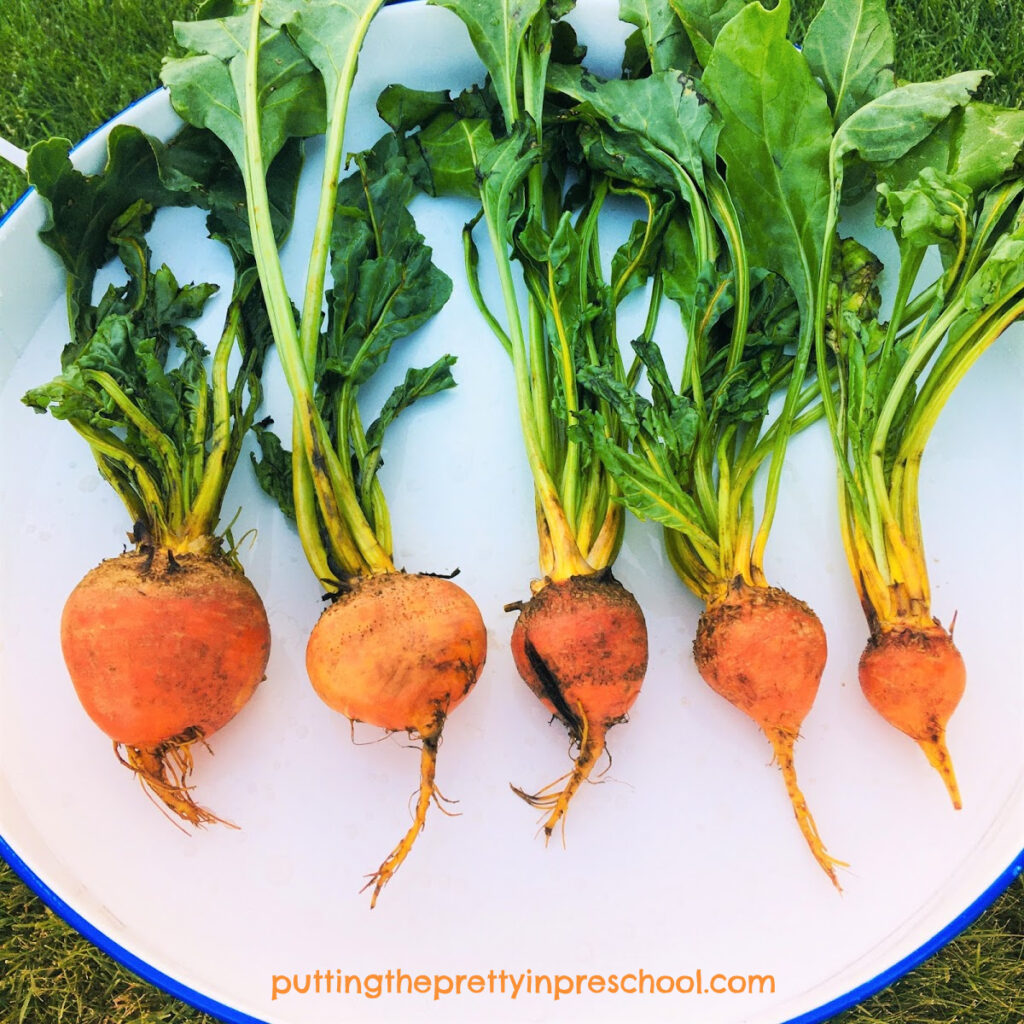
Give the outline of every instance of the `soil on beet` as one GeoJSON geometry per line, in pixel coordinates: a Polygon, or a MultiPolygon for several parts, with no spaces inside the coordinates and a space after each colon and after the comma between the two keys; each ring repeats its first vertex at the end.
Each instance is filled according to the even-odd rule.
{"type": "Polygon", "coordinates": [[[79,699],[94,722],[116,742],[147,749],[193,730],[207,737],[225,725],[243,707],[264,677],[270,650],[269,624],[261,599],[248,579],[224,558],[183,555],[174,559],[165,553],[132,552],[107,560],[88,573],[72,592],[64,607],[61,625],[62,651],[79,699]]]}
{"type": "Polygon", "coordinates": [[[512,634],[511,647],[517,671],[547,710],[575,732],[579,731],[580,705],[587,711],[592,724],[607,727],[623,719],[640,692],[648,662],[647,630],[643,613],[634,596],[613,577],[609,570],[589,576],[576,576],[560,582],[548,583],[522,606],[512,634]]]}
{"type": "Polygon", "coordinates": [[[313,687],[324,702],[350,719],[393,731],[410,731],[427,735],[439,715],[443,718],[468,694],[478,678],[486,659],[486,629],[476,604],[464,590],[446,578],[421,574],[390,573],[353,579],[319,619],[310,636],[306,656],[307,670],[313,687]]]}
{"type": "Polygon", "coordinates": [[[827,657],[827,642],[823,626],[810,606],[778,587],[733,586],[723,600],[710,606],[700,618],[693,647],[694,658],[701,676],[717,692],[764,727],[782,728],[795,734],[813,704],[827,657]]]}

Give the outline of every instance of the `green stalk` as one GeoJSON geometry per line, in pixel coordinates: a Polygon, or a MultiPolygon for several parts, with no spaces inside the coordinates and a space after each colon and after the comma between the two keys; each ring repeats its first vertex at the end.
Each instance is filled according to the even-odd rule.
{"type": "Polygon", "coordinates": [[[884,476],[883,460],[888,441],[889,430],[905,392],[934,351],[951,325],[965,309],[962,297],[948,306],[927,332],[902,366],[879,414],[871,440],[869,452],[869,467],[871,490],[878,501],[886,518],[893,517],[888,502],[888,490],[884,476]]]}
{"type": "Polygon", "coordinates": [[[367,442],[358,406],[353,396],[349,404],[347,419],[340,422],[349,424],[347,430],[354,454],[360,465],[363,484],[360,497],[362,507],[371,509],[373,530],[383,550],[391,557],[393,546],[390,515],[382,487],[376,470],[381,458],[379,448],[371,455],[367,442]]]}
{"type": "MultiPolygon", "coordinates": [[[[538,444],[550,471],[557,463],[556,439],[557,433],[552,414],[549,375],[549,357],[542,305],[530,290],[527,312],[530,382],[538,444]]],[[[535,23],[528,31],[519,55],[522,59],[521,80],[523,91],[523,112],[531,119],[537,152],[543,152],[543,118],[544,82],[550,47],[539,42],[535,23]]],[[[526,180],[526,206],[546,228],[543,165],[537,160],[529,168],[526,180]]],[[[510,131],[519,118],[518,108],[507,112],[514,119],[507,124],[510,131]]],[[[563,497],[563,505],[570,516],[572,506],[563,497]]],[[[514,88],[511,92],[513,104],[517,97],[514,88]]],[[[538,295],[543,294],[543,288],[538,288],[538,295]]]]}
{"type": "Polygon", "coordinates": [[[750,287],[749,274],[749,264],[741,233],[738,226],[737,217],[728,192],[716,180],[710,179],[708,186],[708,194],[719,224],[725,233],[734,272],[735,290],[734,316],[730,347],[726,368],[727,374],[734,370],[741,360],[747,337],[749,322],[750,287]]]}
{"type": "MultiPolygon", "coordinates": [[[[647,212],[644,236],[642,243],[634,259],[625,269],[612,287],[612,304],[616,309],[621,299],[623,290],[649,250],[652,239],[654,208],[649,193],[637,188],[622,188],[612,190],[619,195],[632,195],[638,197],[645,205],[647,212]]],[[[596,235],[597,227],[597,217],[603,207],[609,184],[606,178],[602,178],[599,183],[596,195],[592,200],[591,208],[588,213],[584,229],[588,235],[596,235]]],[[[595,265],[599,268],[599,259],[595,258],[595,265]]]]}
{"type": "Polygon", "coordinates": [[[941,364],[937,363],[930,376],[927,388],[922,391],[900,449],[900,457],[911,457],[923,449],[940,413],[967,372],[995,340],[1014,322],[1024,316],[1024,299],[1017,296],[1015,304],[1006,307],[1004,302],[1003,312],[993,311],[961,339],[954,348],[955,357],[941,364]]]}
{"type": "MultiPolygon", "coordinates": [[[[339,470],[337,457],[315,404],[309,372],[293,317],[271,223],[264,165],[259,143],[258,55],[261,0],[254,0],[246,65],[243,120],[247,126],[243,170],[254,251],[281,364],[294,401],[301,445],[333,556],[347,573],[388,572],[395,569],[362,514],[353,486],[347,485],[339,470]]],[[[307,509],[300,524],[304,549],[316,551],[320,540],[311,530],[307,509]]],[[[317,572],[325,560],[316,556],[314,568],[317,572]]],[[[319,306],[315,320],[319,328],[319,306]]]]}
{"type": "MultiPolygon", "coordinates": [[[[119,440],[81,422],[73,421],[73,426],[89,445],[96,457],[102,457],[123,465],[131,476],[138,488],[145,514],[138,515],[138,503],[132,501],[128,507],[136,511],[135,520],[143,520],[153,528],[156,542],[163,544],[173,539],[164,502],[156,483],[142,464],[119,440]]],[[[116,488],[120,494],[122,488],[116,488]]]]}
{"type": "Polygon", "coordinates": [[[894,302],[893,312],[889,322],[881,351],[878,358],[885,359],[890,353],[896,341],[898,331],[908,317],[908,303],[925,255],[924,248],[918,248],[906,253],[901,253],[897,290],[894,302]]]}
{"type": "Polygon", "coordinates": [[[528,460],[542,514],[550,532],[553,558],[553,578],[562,579],[590,573],[591,568],[579,551],[542,454],[532,398],[526,348],[509,257],[504,244],[500,226],[507,222],[507,199],[493,212],[485,201],[484,218],[492,248],[506,311],[521,428],[528,460]]]}
{"type": "Polygon", "coordinates": [[[464,261],[467,281],[471,296],[488,326],[510,359],[512,355],[512,344],[506,332],[501,326],[485,301],[479,284],[478,262],[476,250],[472,237],[472,231],[483,214],[482,210],[470,222],[465,225],[462,232],[464,261]]]}
{"type": "MultiPolygon", "coordinates": [[[[803,389],[814,338],[814,326],[803,318],[793,367],[791,382],[785,398],[783,408],[778,419],[779,432],[774,444],[769,469],[769,475],[761,521],[752,550],[752,564],[759,572],[763,566],[763,559],[778,500],[784,458],[801,393],[803,389]]],[[[813,294],[813,286],[808,291],[813,294]]]]}
{"type": "MultiPolygon", "coordinates": [[[[109,484],[121,500],[128,511],[133,523],[145,521],[149,514],[144,504],[135,490],[126,484],[125,480],[115,471],[114,464],[98,450],[90,445],[90,449],[102,478],[109,484]]],[[[121,474],[125,473],[125,467],[121,466],[121,474]]],[[[79,434],[84,437],[80,429],[79,434]]]]}
{"type": "Polygon", "coordinates": [[[897,324],[897,329],[901,332],[907,329],[928,312],[934,303],[939,291],[940,281],[936,281],[908,301],[897,324]]]}
{"type": "Polygon", "coordinates": [[[586,484],[583,490],[580,513],[576,526],[576,540],[580,551],[585,557],[595,540],[599,525],[603,521],[608,499],[605,475],[602,471],[599,459],[593,459],[589,468],[586,484]]]}
{"type": "MultiPolygon", "coordinates": [[[[817,281],[813,293],[815,297],[813,328],[814,345],[819,383],[824,380],[828,365],[825,336],[828,305],[828,293],[838,218],[838,209],[841,191],[841,181],[837,181],[833,169],[833,161],[830,154],[830,201],[824,230],[822,258],[817,281]]],[[[836,450],[839,464],[844,468],[844,477],[849,473],[844,432],[841,428],[831,389],[822,386],[821,390],[824,412],[836,450]]]]}
{"type": "MultiPolygon", "coordinates": [[[[579,410],[578,393],[570,339],[567,335],[562,319],[556,296],[553,268],[548,263],[549,289],[551,300],[551,315],[556,334],[558,358],[557,364],[561,377],[568,418],[570,423],[577,417],[579,410]]],[[[575,521],[578,510],[578,492],[580,455],[579,442],[567,439],[562,469],[560,493],[562,507],[570,521],[575,521]]]]}
{"type": "Polygon", "coordinates": [[[213,422],[210,449],[196,495],[186,520],[186,530],[189,534],[212,533],[218,518],[229,475],[227,465],[231,443],[231,412],[228,379],[228,363],[239,328],[241,316],[241,299],[237,296],[231,304],[226,322],[214,354],[211,372],[211,382],[213,394],[213,422]]]}
{"type": "Polygon", "coordinates": [[[1012,202],[1024,189],[1024,180],[1016,179],[1005,183],[986,197],[986,204],[995,194],[995,200],[985,214],[985,220],[976,225],[974,240],[963,271],[962,280],[966,281],[974,274],[987,255],[988,251],[987,243],[992,232],[1012,202]]]}
{"type": "MultiPolygon", "coordinates": [[[[331,566],[326,540],[320,528],[319,506],[307,455],[302,443],[295,443],[293,447],[291,459],[292,473],[292,497],[296,514],[296,524],[303,550],[316,578],[325,583],[336,581],[336,572],[331,566]]],[[[351,574],[359,574],[364,568],[360,563],[358,554],[353,545],[341,563],[343,570],[351,574]]],[[[301,442],[302,432],[302,422],[298,407],[293,408],[292,423],[292,437],[301,442]]]]}
{"type": "Polygon", "coordinates": [[[156,450],[160,456],[163,481],[165,485],[165,505],[168,529],[177,534],[185,518],[181,488],[181,465],[170,439],[128,397],[108,372],[87,369],[82,371],[84,377],[101,388],[156,450]]]}
{"type": "Polygon", "coordinates": [[[307,272],[304,299],[300,321],[300,345],[310,384],[313,379],[330,242],[334,219],[337,192],[344,151],[344,141],[350,94],[357,69],[359,52],[373,19],[385,0],[378,0],[364,14],[353,33],[339,71],[337,85],[328,107],[328,130],[325,143],[325,158],[317,213],[307,272]]]}
{"type": "Polygon", "coordinates": [[[838,218],[838,210],[842,184],[835,176],[833,167],[834,163],[830,156],[830,201],[824,232],[822,258],[814,294],[813,341],[819,390],[822,402],[822,408],[834,446],[839,474],[841,504],[862,524],[867,524],[869,513],[851,466],[846,427],[846,392],[845,371],[842,366],[843,354],[836,352],[840,362],[839,382],[840,408],[836,408],[833,389],[826,383],[830,380],[825,335],[828,306],[828,293],[838,218]]]}
{"type": "MultiPolygon", "coordinates": [[[[548,343],[544,326],[544,316],[542,306],[531,288],[527,301],[527,316],[529,347],[528,367],[534,420],[536,427],[538,444],[546,466],[551,467],[557,463],[557,448],[556,435],[552,422],[548,366],[549,360],[548,343]]],[[[539,284],[535,287],[538,293],[543,290],[539,284]]]]}
{"type": "Polygon", "coordinates": [[[712,596],[720,582],[719,567],[720,561],[716,547],[712,542],[710,547],[698,546],[689,535],[674,529],[666,529],[664,533],[666,552],[674,570],[688,588],[706,602],[712,596]]]}
{"type": "Polygon", "coordinates": [[[733,496],[729,455],[730,442],[735,430],[731,427],[724,431],[717,446],[718,480],[718,525],[720,578],[727,579],[730,575],[730,567],[734,564],[735,550],[732,514],[733,496]]]}
{"type": "MultiPolygon", "coordinates": [[[[664,295],[664,284],[661,274],[656,274],[653,279],[651,291],[651,296],[645,321],[642,337],[647,340],[652,340],[660,314],[661,305],[664,295]]],[[[635,356],[628,372],[624,371],[624,380],[628,387],[633,388],[638,380],[642,365],[639,357],[635,356]]],[[[617,344],[614,351],[619,352],[617,344]]]]}
{"type": "Polygon", "coordinates": [[[693,471],[694,495],[713,532],[718,531],[718,504],[714,479],[713,466],[714,462],[713,433],[705,422],[700,432],[700,444],[693,462],[693,471]]]}
{"type": "Polygon", "coordinates": [[[190,450],[186,455],[182,478],[183,505],[187,513],[187,521],[191,519],[191,511],[203,478],[206,452],[206,438],[209,414],[209,398],[206,377],[204,372],[200,386],[195,389],[197,393],[197,401],[190,439],[190,450]]]}

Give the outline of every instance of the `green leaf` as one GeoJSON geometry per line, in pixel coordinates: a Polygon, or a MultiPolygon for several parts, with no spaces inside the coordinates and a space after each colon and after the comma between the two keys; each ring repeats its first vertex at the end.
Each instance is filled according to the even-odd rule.
{"type": "Polygon", "coordinates": [[[630,452],[608,438],[600,417],[586,416],[581,418],[581,427],[586,433],[590,447],[598,456],[619,489],[616,498],[640,519],[653,521],[687,536],[704,533],[700,510],[692,498],[684,491],[667,465],[657,460],[657,448],[654,449],[655,464],[634,452],[630,452]]]}
{"type": "Polygon", "coordinates": [[[972,193],[969,188],[951,177],[932,168],[925,168],[904,190],[891,190],[884,182],[879,185],[877,222],[895,232],[901,244],[905,243],[914,248],[926,248],[933,245],[940,245],[948,252],[955,251],[961,241],[969,241],[969,232],[972,219],[972,193]]]}
{"type": "MultiPolygon", "coordinates": [[[[582,366],[577,375],[578,382],[587,392],[606,403],[629,441],[635,440],[639,435],[643,423],[649,416],[650,402],[620,380],[608,366],[582,366]]],[[[605,434],[605,419],[601,419],[599,424],[595,419],[582,416],[582,421],[605,434]]],[[[589,428],[583,431],[587,437],[591,432],[589,428]]]]}
{"type": "Polygon", "coordinates": [[[514,235],[515,227],[523,212],[525,201],[522,186],[530,170],[542,158],[528,124],[522,123],[514,133],[501,140],[481,154],[480,163],[476,169],[481,199],[485,208],[504,216],[505,222],[502,226],[509,237],[514,235]]]}
{"type": "Polygon", "coordinates": [[[878,177],[894,190],[904,188],[926,167],[932,167],[948,174],[974,191],[990,188],[1012,172],[1021,160],[1024,149],[1024,111],[999,107],[972,101],[953,112],[924,139],[897,161],[877,166],[878,177]]]}
{"type": "Polygon", "coordinates": [[[521,51],[527,31],[546,5],[546,0],[430,0],[430,2],[454,12],[463,22],[469,33],[472,44],[490,76],[505,118],[506,130],[510,131],[521,116],[517,95],[517,81],[521,68],[521,51]]]}
{"type": "Polygon", "coordinates": [[[704,181],[704,160],[709,157],[712,161],[719,128],[711,105],[695,80],[680,72],[658,72],[645,79],[604,81],[580,68],[551,67],[548,84],[558,91],[576,100],[575,116],[599,125],[609,133],[609,138],[631,140],[630,135],[645,140],[680,166],[699,184],[704,181]]]}
{"type": "Polygon", "coordinates": [[[814,79],[804,58],[787,39],[788,3],[781,3],[771,12],[754,3],[744,9],[721,30],[703,79],[725,121],[717,147],[726,164],[726,179],[739,216],[751,263],[779,273],[794,291],[805,316],[809,316],[821,255],[823,229],[829,204],[828,150],[832,121],[824,92],[814,79]]]}
{"type": "Polygon", "coordinates": [[[487,156],[497,145],[489,122],[478,118],[465,118],[450,110],[441,113],[407,141],[406,149],[409,156],[411,171],[418,185],[431,196],[455,195],[475,198],[479,196],[483,174],[482,166],[487,156]]]}
{"type": "Polygon", "coordinates": [[[676,205],[673,199],[665,199],[659,193],[649,197],[655,209],[650,221],[643,219],[635,221],[631,229],[629,238],[615,251],[611,266],[611,280],[620,290],[620,299],[644,285],[657,271],[661,261],[667,229],[672,220],[676,205]]]}
{"type": "Polygon", "coordinates": [[[260,458],[254,453],[249,453],[259,485],[277,504],[286,517],[294,523],[296,519],[292,481],[292,453],[284,449],[279,438],[270,428],[272,421],[268,419],[260,423],[254,424],[253,428],[260,450],[260,458]]]}
{"type": "Polygon", "coordinates": [[[628,79],[646,77],[650,72],[650,57],[644,37],[640,29],[635,29],[625,40],[621,65],[621,78],[628,79]]]}
{"type": "Polygon", "coordinates": [[[413,89],[399,84],[393,84],[386,87],[379,96],[376,105],[377,111],[382,120],[399,134],[404,134],[428,123],[440,114],[453,111],[452,97],[448,91],[434,91],[413,89]]]}
{"type": "Polygon", "coordinates": [[[697,441],[701,418],[689,398],[676,393],[670,381],[661,351],[651,340],[641,338],[633,341],[633,347],[644,365],[652,391],[652,401],[651,413],[644,422],[646,432],[662,444],[670,457],[674,472],[679,476],[697,441]]]}
{"type": "Polygon", "coordinates": [[[166,146],[133,126],[116,126],[108,136],[106,164],[100,173],[87,176],[74,169],[69,158],[70,141],[54,138],[38,144],[29,151],[27,171],[29,182],[36,188],[48,208],[48,220],[39,238],[58,255],[68,274],[68,302],[72,331],[77,336],[87,336],[96,328],[90,313],[94,274],[114,255],[114,246],[107,236],[112,224],[135,200],[145,201],[151,209],[169,205],[186,205],[193,201],[197,182],[177,171],[171,163],[166,146]]]}
{"type": "Polygon", "coordinates": [[[984,262],[965,287],[964,299],[967,309],[978,311],[988,309],[1000,304],[1024,288],[1024,230],[1019,227],[1016,232],[999,237],[984,262]]]}
{"type": "MultiPolygon", "coordinates": [[[[40,185],[55,202],[50,237],[58,244],[72,245],[77,233],[87,238],[80,263],[69,267],[73,339],[63,352],[61,376],[24,396],[27,404],[73,422],[86,436],[108,480],[114,485],[134,518],[142,518],[152,535],[167,540],[213,535],[224,490],[260,396],[259,375],[267,338],[256,328],[256,308],[265,314],[250,256],[226,228],[224,237],[237,261],[232,307],[245,300],[247,330],[242,338],[243,363],[226,397],[226,411],[216,414],[205,363],[208,352],[189,324],[202,315],[216,285],[180,284],[168,266],[153,268],[146,237],[157,203],[188,203],[209,209],[212,226],[219,212],[241,221],[246,215],[238,191],[238,173],[223,146],[207,134],[187,129],[163,146],[134,129],[114,129],[107,168],[95,177],[80,176],[54,146],[40,152],[40,185]],[[129,276],[125,284],[110,286],[95,307],[90,301],[95,266],[116,253],[129,276]]],[[[227,361],[234,335],[229,332],[217,358],[227,361]]],[[[283,176],[291,182],[283,191],[294,193],[297,164],[283,176]]]]}
{"type": "Polygon", "coordinates": [[[636,26],[645,59],[644,63],[651,73],[672,70],[688,72],[694,70],[695,55],[684,28],[670,5],[661,0],[620,0],[619,9],[620,21],[636,26]]]}
{"type": "MultiPolygon", "coordinates": [[[[207,351],[184,322],[200,316],[207,300],[217,289],[212,285],[180,287],[169,269],[161,266],[154,274],[149,267],[149,250],[140,234],[134,237],[140,263],[129,266],[130,283],[108,292],[103,305],[104,313],[91,336],[65,354],[63,372],[48,384],[30,391],[23,401],[39,410],[46,408],[54,415],[106,433],[144,466],[159,487],[162,498],[176,493],[180,485],[161,445],[167,443],[181,462],[191,452],[193,415],[208,386],[203,361],[207,351]],[[119,405],[105,381],[111,381],[134,412],[119,405]],[[182,356],[171,369],[168,364],[171,351],[182,356]],[[144,430],[139,423],[144,420],[151,426],[144,430]]],[[[115,226],[125,240],[131,230],[145,230],[136,205],[115,226]]]]}
{"type": "Polygon", "coordinates": [[[820,80],[826,91],[836,128],[862,106],[894,88],[896,84],[892,68],[894,56],[893,38],[884,0],[826,0],[806,32],[802,49],[812,73],[820,80]]]}
{"type": "Polygon", "coordinates": [[[550,379],[557,415],[563,419],[567,414],[566,396],[574,390],[574,382],[567,375],[575,375],[578,368],[588,362],[586,327],[594,311],[590,306],[588,253],[584,251],[581,237],[574,225],[571,211],[565,211],[550,235],[535,221],[530,221],[514,241],[516,257],[533,265],[534,274],[542,280],[543,307],[546,323],[546,336],[552,348],[550,379]]]}
{"type": "Polygon", "coordinates": [[[285,29],[298,48],[321,74],[326,87],[327,102],[333,105],[340,86],[346,82],[354,67],[353,40],[363,38],[366,26],[382,5],[381,0],[277,0],[262,0],[262,20],[275,27],[285,29]]]}
{"type": "Polygon", "coordinates": [[[668,194],[679,190],[679,165],[649,141],[631,132],[620,132],[601,123],[592,125],[584,123],[579,125],[578,138],[586,166],[592,171],[606,176],[613,181],[625,183],[646,190],[660,190],[668,194]]]}
{"type": "Polygon", "coordinates": [[[551,61],[558,64],[565,65],[582,63],[586,56],[587,48],[579,42],[574,29],[567,21],[557,21],[552,26],[551,53],[551,61]]]}
{"type": "MultiPolygon", "coordinates": [[[[240,169],[229,149],[211,132],[186,125],[167,145],[167,162],[172,169],[195,183],[189,194],[192,202],[209,211],[207,226],[210,235],[228,247],[238,271],[253,263],[253,249],[244,184],[240,169]]],[[[279,243],[287,237],[293,221],[298,182],[303,164],[301,141],[293,139],[286,143],[268,170],[267,184],[274,234],[279,243]]]]}
{"type": "Polygon", "coordinates": [[[966,104],[988,71],[966,71],[938,81],[899,86],[864,105],[847,119],[837,131],[833,143],[833,161],[837,164],[845,155],[856,152],[862,160],[873,165],[896,160],[927,136],[933,128],[956,108],[966,104]]]}
{"type": "Polygon", "coordinates": [[[689,313],[693,313],[700,269],[697,265],[696,255],[689,218],[677,211],[668,222],[663,239],[661,269],[666,296],[676,302],[689,313]]]}
{"type": "MultiPolygon", "coordinates": [[[[881,303],[881,296],[877,282],[884,266],[873,252],[853,238],[842,238],[833,255],[831,303],[836,314],[848,319],[852,317],[865,326],[877,325],[881,303]]],[[[874,348],[869,345],[868,352],[873,354],[874,348]]]]}
{"type": "Polygon", "coordinates": [[[686,30],[695,53],[701,65],[706,66],[713,47],[720,32],[729,21],[743,9],[750,0],[669,0],[670,4],[686,30]]]}
{"type": "MultiPolygon", "coordinates": [[[[245,131],[242,116],[245,73],[251,13],[202,21],[175,23],[176,40],[190,52],[184,57],[165,61],[160,77],[169,90],[173,108],[187,123],[213,131],[229,148],[240,166],[244,165],[245,131]]],[[[262,23],[260,28],[258,65],[260,125],[258,130],[264,165],[268,167],[288,139],[322,135],[326,126],[326,105],[323,80],[285,31],[262,23]]]]}
{"type": "Polygon", "coordinates": [[[397,417],[403,411],[411,406],[415,401],[454,387],[456,383],[450,369],[456,362],[455,357],[446,354],[429,367],[418,369],[408,368],[404,381],[394,389],[382,407],[378,417],[367,430],[366,437],[367,446],[372,450],[381,446],[386,429],[397,417]]]}
{"type": "Polygon", "coordinates": [[[395,138],[387,134],[374,149],[355,158],[359,169],[340,184],[331,246],[333,287],[331,305],[333,312],[325,353],[325,367],[333,374],[358,385],[366,381],[385,361],[394,342],[416,330],[443,306],[451,293],[451,280],[431,262],[431,250],[417,230],[408,206],[413,188],[395,138]]]}

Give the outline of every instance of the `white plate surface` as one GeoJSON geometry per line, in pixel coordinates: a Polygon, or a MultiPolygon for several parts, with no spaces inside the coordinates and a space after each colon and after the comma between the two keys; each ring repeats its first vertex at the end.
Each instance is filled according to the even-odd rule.
{"type": "MultiPolygon", "coordinates": [[[[37,240],[43,205],[30,195],[0,229],[0,832],[14,857],[98,940],[230,1016],[293,1024],[350,1020],[680,1020],[707,1024],[786,1021],[866,990],[984,901],[1024,846],[1024,690],[1021,686],[1024,334],[1018,324],[984,356],[944,411],[922,469],[922,502],[936,615],[951,620],[969,669],[969,689],[948,730],[966,806],[957,814],[916,746],[882,722],[859,694],[855,665],[866,634],[838,538],[830,444],[822,428],[793,442],[767,566],[770,578],[814,605],[829,632],[830,665],[796,751],[800,780],[830,851],[850,864],[839,896],[809,856],[762,734],[701,682],[688,653],[700,608],[667,567],[657,529],[631,521],[616,572],[644,606],[650,631],[651,671],[630,721],[611,732],[614,763],[599,785],[584,788],[570,811],[565,847],[537,839],[535,814],[509,791],[509,781],[535,789],[566,771],[568,741],[518,679],[507,647],[513,619],[501,606],[526,596],[536,566],[530,483],[519,443],[510,368],[463,287],[459,227],[473,212],[471,204],[417,200],[414,213],[456,288],[451,302],[428,327],[394,351],[389,374],[366,398],[378,400],[407,367],[454,350],[459,388],[407,412],[388,438],[383,479],[392,505],[399,566],[441,572],[457,568],[488,623],[490,650],[484,677],[449,722],[439,762],[439,786],[458,802],[458,818],[431,812],[427,829],[372,913],[359,887],[407,827],[419,756],[402,738],[353,745],[347,722],[319,703],[304,677],[304,645],[322,603],[294,533],[255,485],[244,457],[225,506],[257,539],[241,558],[267,605],[274,637],[268,677],[248,707],[197,757],[197,799],[243,827],[185,836],[152,806],[74,699],[56,640],[61,604],[76,581],[98,561],[120,551],[128,522],[73,430],[20,404],[24,390],[53,376],[68,331],[58,262],[37,240]],[[775,994],[595,994],[552,995],[524,976],[629,975],[642,971],[656,977],[773,975],[775,994]],[[484,976],[483,993],[343,995],[325,989],[342,975],[484,976]],[[322,991],[273,995],[273,977],[318,972],[322,991]]],[[[374,98],[392,80],[429,88],[460,88],[479,76],[461,24],[446,11],[414,4],[385,10],[370,32],[356,84],[348,148],[367,146],[380,132],[374,98]]],[[[182,279],[229,281],[229,264],[195,212],[163,211],[153,247],[182,279]]],[[[623,33],[608,4],[584,1],[574,18],[598,68],[613,74],[623,33]]],[[[314,149],[285,266],[298,295],[317,174],[314,149]]],[[[178,122],[159,92],[117,118],[167,136],[178,122]]],[[[103,162],[105,129],[76,150],[76,164],[95,171],[103,162]]],[[[275,377],[267,404],[286,423],[287,396],[275,377]]],[[[207,340],[216,338],[222,301],[201,324],[207,340]]]]}

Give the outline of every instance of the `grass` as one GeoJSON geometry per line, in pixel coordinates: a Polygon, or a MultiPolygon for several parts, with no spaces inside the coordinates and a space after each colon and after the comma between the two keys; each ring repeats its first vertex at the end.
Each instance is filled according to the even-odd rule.
{"type": "MultiPolygon", "coordinates": [[[[25,148],[53,134],[78,139],[156,85],[160,56],[170,45],[170,20],[189,16],[195,4],[181,0],[2,0],[0,35],[0,135],[25,148]]],[[[56,917],[0,861],[0,1024],[212,1024],[212,1019],[155,990],[113,962],[56,917]]],[[[1024,1024],[1024,881],[1019,881],[971,928],[919,968],[882,993],[837,1018],[832,1024],[1024,1024]]],[[[1024,0],[890,0],[889,6],[898,41],[896,71],[902,77],[924,80],[971,67],[986,66],[996,73],[983,87],[986,101],[1024,106],[1024,0]]],[[[8,167],[0,167],[0,213],[24,190],[23,178],[8,167]]],[[[820,4],[817,0],[793,0],[798,34],[820,4]]]]}
{"type": "MultiPolygon", "coordinates": [[[[0,0],[0,136],[25,149],[37,141],[57,135],[76,141],[157,85],[160,59],[172,44],[171,21],[189,17],[198,4],[182,0],[25,0],[0,0]]],[[[23,176],[0,159],[0,214],[25,190],[23,176]]]]}
{"type": "Polygon", "coordinates": [[[156,1024],[214,1024],[214,1019],[164,995],[109,959],[80,935],[43,907],[40,901],[22,884],[12,870],[0,860],[0,1023],[5,1024],[156,1024]]]}
{"type": "MultiPolygon", "coordinates": [[[[986,68],[994,75],[984,83],[977,94],[978,99],[1007,106],[1021,107],[1024,102],[1024,0],[886,0],[897,41],[894,70],[898,79],[922,81],[940,78],[967,69],[986,68]]],[[[797,39],[821,4],[821,0],[792,0],[797,39]]]]}

